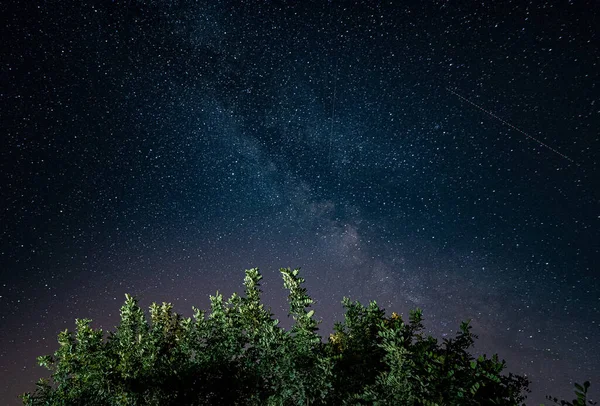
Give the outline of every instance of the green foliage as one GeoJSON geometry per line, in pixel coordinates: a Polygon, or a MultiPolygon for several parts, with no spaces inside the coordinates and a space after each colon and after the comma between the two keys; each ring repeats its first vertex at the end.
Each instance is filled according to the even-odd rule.
{"type": "Polygon", "coordinates": [[[570,402],[565,400],[559,400],[558,398],[551,396],[546,396],[547,399],[552,401],[555,404],[559,404],[562,406],[578,406],[595,405],[598,403],[587,399],[588,391],[591,382],[585,381],[582,387],[579,383],[574,383],[575,389],[576,398],[570,402]]]}
{"type": "MultiPolygon", "coordinates": [[[[283,329],[261,302],[260,275],[258,269],[246,270],[243,297],[235,294],[227,301],[218,292],[210,298],[209,315],[195,308],[193,318],[184,318],[174,312],[171,303],[151,304],[148,318],[133,297],[127,295],[120,312],[120,324],[113,333],[93,329],[88,319],[76,320],[75,332],[63,331],[58,336],[59,346],[55,354],[38,357],[39,364],[51,370],[51,380],[39,380],[34,392],[22,395],[24,405],[387,405],[516,405],[523,401],[529,384],[526,378],[512,374],[504,375],[505,363],[496,356],[474,358],[469,351],[476,339],[468,322],[462,324],[456,337],[442,342],[424,334],[423,315],[419,309],[410,312],[407,324],[396,312],[388,318],[374,300],[367,307],[344,297],[345,318],[336,327],[326,343],[322,341],[311,305],[313,301],[308,295],[298,270],[281,269],[284,285],[288,292],[289,314],[295,322],[289,331],[283,329]]],[[[577,399],[564,405],[577,406],[585,405],[589,382],[577,387],[577,399]]]]}

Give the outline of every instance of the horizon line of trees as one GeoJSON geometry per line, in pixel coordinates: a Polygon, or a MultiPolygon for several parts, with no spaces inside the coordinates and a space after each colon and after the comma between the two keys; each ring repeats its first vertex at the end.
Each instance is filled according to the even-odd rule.
{"type": "MultiPolygon", "coordinates": [[[[148,318],[134,297],[128,295],[120,311],[120,323],[113,332],[90,328],[90,319],[77,319],[74,333],[66,330],[58,334],[59,349],[53,354],[38,357],[39,364],[51,371],[51,379],[39,379],[34,392],[20,395],[24,405],[368,405],[462,405],[521,405],[526,399],[530,382],[527,377],[505,372],[506,362],[495,355],[474,357],[469,351],[478,337],[472,333],[469,322],[463,322],[454,338],[444,338],[441,342],[424,332],[422,311],[418,308],[410,312],[408,320],[393,312],[389,318],[374,300],[366,306],[345,297],[342,302],[345,309],[344,321],[335,324],[334,331],[325,343],[317,332],[319,322],[314,319],[313,301],[308,294],[297,269],[284,268],[280,270],[288,294],[289,314],[294,322],[289,330],[280,327],[279,322],[261,301],[260,271],[255,268],[245,271],[244,295],[233,294],[226,302],[220,293],[210,297],[210,314],[193,307],[193,317],[185,318],[174,312],[171,303],[151,304],[148,318]]],[[[588,397],[589,382],[575,385],[576,398],[570,401],[547,397],[552,403],[567,406],[595,405],[588,397]]]]}

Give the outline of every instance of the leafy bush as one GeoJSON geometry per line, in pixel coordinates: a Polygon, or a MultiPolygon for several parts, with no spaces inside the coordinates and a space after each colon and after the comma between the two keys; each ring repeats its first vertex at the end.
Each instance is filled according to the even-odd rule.
{"type": "MultiPolygon", "coordinates": [[[[318,334],[312,304],[297,270],[281,269],[285,288],[289,291],[289,314],[295,322],[289,331],[283,329],[261,302],[260,275],[258,269],[246,270],[244,296],[234,295],[226,302],[220,293],[210,297],[211,310],[209,315],[195,308],[193,318],[183,318],[174,312],[171,304],[151,304],[149,320],[134,298],[128,295],[120,313],[120,324],[115,331],[107,333],[91,328],[89,319],[76,320],[76,332],[63,331],[58,335],[59,349],[52,355],[38,357],[39,364],[51,370],[51,380],[39,380],[35,392],[21,395],[25,405],[401,405],[516,405],[523,402],[530,382],[522,376],[502,373],[507,365],[496,356],[474,358],[468,351],[476,339],[468,322],[462,323],[456,337],[439,341],[423,334],[422,312],[418,309],[411,312],[407,323],[394,312],[390,317],[373,301],[367,306],[344,298],[345,316],[325,343],[318,334]]],[[[588,383],[580,391],[582,395],[572,405],[584,405],[588,383]]]]}

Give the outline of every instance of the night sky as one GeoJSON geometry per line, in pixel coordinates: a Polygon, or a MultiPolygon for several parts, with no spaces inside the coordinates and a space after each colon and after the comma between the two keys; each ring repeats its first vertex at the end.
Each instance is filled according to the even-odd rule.
{"type": "Polygon", "coordinates": [[[512,371],[532,378],[531,404],[539,404],[547,393],[572,398],[571,381],[591,380],[594,397],[600,389],[600,179],[598,153],[600,149],[600,13],[597,1],[557,1],[539,2],[511,1],[496,2],[186,1],[23,1],[18,5],[2,3],[0,101],[0,400],[7,405],[45,373],[34,357],[55,351],[58,331],[74,327],[74,318],[91,317],[95,328],[114,329],[125,292],[137,296],[144,307],[155,301],[172,301],[177,311],[189,316],[192,305],[207,309],[209,293],[242,291],[243,269],[261,267],[265,300],[279,318],[288,314],[278,267],[301,267],[325,336],[342,316],[341,297],[366,301],[374,299],[389,312],[422,307],[428,332],[440,338],[455,333],[461,320],[472,319],[479,353],[499,353],[512,371]]]}

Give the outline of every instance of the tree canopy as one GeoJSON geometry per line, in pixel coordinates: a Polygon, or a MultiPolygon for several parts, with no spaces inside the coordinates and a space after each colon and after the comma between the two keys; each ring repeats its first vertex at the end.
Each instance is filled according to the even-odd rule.
{"type": "MultiPolygon", "coordinates": [[[[226,302],[220,293],[210,297],[211,307],[208,314],[194,307],[194,316],[186,319],[174,312],[171,303],[151,304],[148,318],[134,297],[128,295],[120,311],[120,324],[111,332],[91,328],[89,319],[77,319],[75,332],[65,330],[58,335],[59,348],[54,354],[38,357],[39,364],[51,370],[50,380],[40,379],[34,392],[21,395],[24,405],[446,405],[519,405],[525,400],[529,382],[526,377],[504,372],[507,364],[496,355],[474,357],[469,350],[476,339],[468,322],[461,323],[457,336],[440,341],[425,334],[421,309],[411,311],[407,320],[393,312],[389,318],[374,300],[367,305],[344,298],[345,315],[326,342],[321,338],[311,305],[313,301],[308,295],[298,270],[281,269],[284,285],[288,291],[289,313],[294,322],[289,331],[283,328],[261,301],[260,272],[256,268],[245,271],[244,295],[233,294],[226,302]]],[[[574,406],[585,405],[589,382],[582,386],[576,385],[578,398],[561,404],[574,406]]]]}

